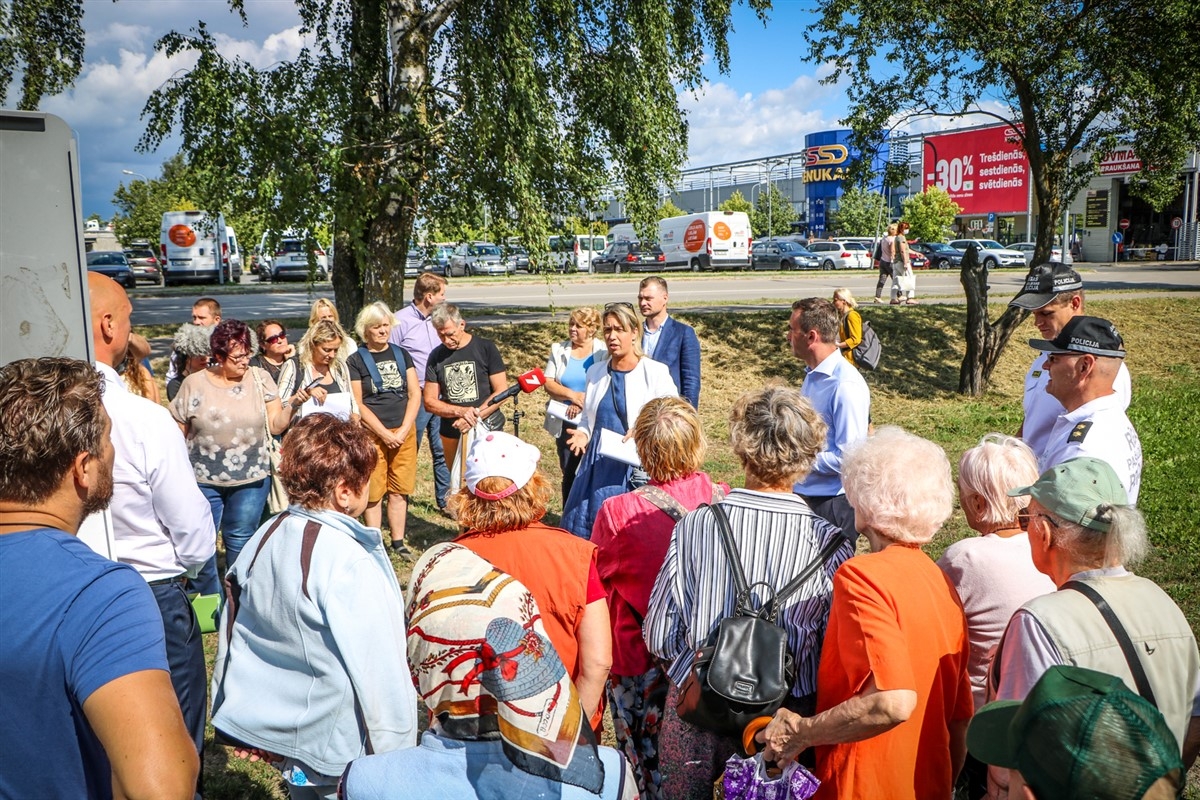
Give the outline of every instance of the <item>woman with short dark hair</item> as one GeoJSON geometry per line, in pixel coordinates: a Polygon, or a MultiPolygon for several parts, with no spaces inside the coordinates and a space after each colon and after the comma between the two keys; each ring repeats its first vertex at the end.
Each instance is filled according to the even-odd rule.
{"type": "Polygon", "coordinates": [[[406,634],[402,593],[378,531],[356,521],[365,508],[377,452],[363,428],[324,413],[299,419],[284,438],[280,476],[293,505],[260,528],[247,545],[247,557],[232,565],[227,579],[232,591],[222,618],[213,682],[213,725],[224,736],[264,755],[279,769],[292,798],[333,800],[340,775],[350,761],[365,754],[411,747],[416,741],[416,699],[406,659],[406,634]]]}
{"type": "MultiPolygon", "coordinates": [[[[226,319],[213,328],[209,342],[215,365],[186,376],[169,408],[184,434],[197,483],[210,504],[215,527],[220,530],[225,547],[227,568],[234,563],[259,521],[269,492],[271,467],[266,436],[280,433],[287,428],[298,405],[280,403],[275,382],[264,370],[250,366],[252,343],[250,330],[241,320],[226,319]]],[[[213,559],[197,577],[198,588],[203,594],[220,593],[213,559]]]]}

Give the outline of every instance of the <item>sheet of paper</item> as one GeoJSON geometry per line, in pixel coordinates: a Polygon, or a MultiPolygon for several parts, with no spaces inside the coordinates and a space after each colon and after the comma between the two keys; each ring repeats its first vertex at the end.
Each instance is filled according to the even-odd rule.
{"type": "Polygon", "coordinates": [[[547,405],[546,410],[547,415],[552,416],[564,421],[574,424],[577,422],[578,414],[574,419],[568,416],[569,405],[565,402],[554,400],[550,400],[547,405]]]}
{"type": "Polygon", "coordinates": [[[331,414],[345,421],[349,421],[351,412],[351,394],[343,392],[327,394],[324,404],[319,404],[312,398],[301,405],[300,416],[304,416],[314,413],[326,413],[331,414]]]}
{"type": "Polygon", "coordinates": [[[601,428],[599,446],[601,455],[637,467],[641,466],[634,441],[631,437],[628,441],[622,441],[623,435],[609,429],[601,428]]]}

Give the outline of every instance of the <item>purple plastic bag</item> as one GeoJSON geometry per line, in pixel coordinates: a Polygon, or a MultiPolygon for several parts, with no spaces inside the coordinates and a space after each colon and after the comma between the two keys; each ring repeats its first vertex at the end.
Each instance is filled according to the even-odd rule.
{"type": "Polygon", "coordinates": [[[778,778],[768,778],[761,756],[745,758],[734,755],[727,760],[724,776],[725,800],[807,800],[815,794],[820,782],[812,773],[796,762],[789,764],[778,778]]]}

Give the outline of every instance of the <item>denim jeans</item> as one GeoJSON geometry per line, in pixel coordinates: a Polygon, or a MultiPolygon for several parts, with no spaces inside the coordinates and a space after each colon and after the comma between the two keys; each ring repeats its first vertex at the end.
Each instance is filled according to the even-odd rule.
{"type": "Polygon", "coordinates": [[[419,410],[416,422],[417,446],[419,451],[421,444],[421,438],[424,434],[428,438],[433,464],[436,501],[439,508],[445,509],[450,482],[450,474],[446,461],[440,437],[440,430],[441,418],[427,411],[422,404],[419,410]]]}
{"type": "MultiPolygon", "coordinates": [[[[251,538],[258,526],[270,489],[270,476],[255,482],[231,486],[220,486],[200,484],[200,489],[209,502],[215,527],[220,531],[226,552],[226,565],[232,567],[246,542],[251,538]]],[[[194,584],[195,588],[203,594],[215,593],[223,594],[216,567],[215,555],[202,568],[194,584]]]]}

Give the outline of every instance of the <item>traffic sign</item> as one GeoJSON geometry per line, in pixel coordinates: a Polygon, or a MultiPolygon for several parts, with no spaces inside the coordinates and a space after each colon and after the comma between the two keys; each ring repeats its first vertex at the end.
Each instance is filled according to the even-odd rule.
{"type": "Polygon", "coordinates": [[[1182,227],[1182,217],[1174,216],[1171,221],[1171,229],[1176,230],[1182,227]]]}
{"type": "Polygon", "coordinates": [[[1120,219],[1118,225],[1123,230],[1130,228],[1130,221],[1127,219],[1120,219]]]}
{"type": "Polygon", "coordinates": [[[1114,231],[1111,237],[1112,242],[1114,245],[1123,243],[1123,234],[1118,231],[1114,231]]]}

